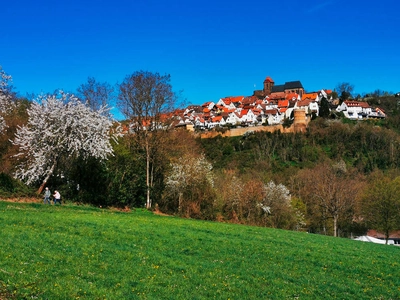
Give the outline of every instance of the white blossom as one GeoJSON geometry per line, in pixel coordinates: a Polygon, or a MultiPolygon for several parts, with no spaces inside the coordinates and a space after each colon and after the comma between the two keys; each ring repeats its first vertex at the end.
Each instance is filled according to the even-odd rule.
{"type": "Polygon", "coordinates": [[[13,108],[14,104],[14,103],[11,96],[8,92],[9,84],[12,80],[11,76],[6,74],[0,67],[0,134],[7,127],[3,116],[7,113],[13,108]]]}
{"type": "Polygon", "coordinates": [[[273,181],[268,182],[270,183],[265,184],[263,190],[264,194],[262,202],[258,203],[257,206],[261,208],[265,213],[271,214],[271,207],[278,205],[290,206],[290,202],[291,198],[290,192],[285,185],[281,184],[276,185],[273,181]]]}
{"type": "Polygon", "coordinates": [[[166,183],[167,187],[172,190],[182,190],[191,184],[196,182],[200,182],[205,179],[212,187],[214,182],[212,172],[212,164],[207,161],[204,155],[199,156],[201,157],[183,157],[179,158],[177,162],[171,164],[172,170],[167,178],[166,183]]]}
{"type": "Polygon", "coordinates": [[[20,159],[20,163],[17,167],[15,177],[22,179],[28,184],[46,177],[45,182],[51,175],[57,166],[57,162],[62,158],[69,157],[81,157],[85,158],[92,157],[104,159],[113,154],[113,149],[110,140],[110,135],[113,125],[112,120],[106,116],[105,111],[109,109],[105,105],[96,111],[91,110],[88,106],[81,102],[75,97],[60,91],[60,95],[53,95],[41,96],[33,102],[31,106],[28,110],[29,119],[27,124],[18,128],[13,144],[19,146],[19,152],[16,156],[20,159]]]}

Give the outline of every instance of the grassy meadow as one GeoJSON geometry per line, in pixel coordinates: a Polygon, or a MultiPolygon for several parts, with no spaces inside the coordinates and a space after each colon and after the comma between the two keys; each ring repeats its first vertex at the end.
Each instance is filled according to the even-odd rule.
{"type": "Polygon", "coordinates": [[[400,299],[400,247],[380,245],[318,235],[265,228],[184,219],[156,215],[144,210],[125,212],[73,205],[51,206],[35,203],[15,203],[0,201],[0,299],[259,299],[400,299]]]}

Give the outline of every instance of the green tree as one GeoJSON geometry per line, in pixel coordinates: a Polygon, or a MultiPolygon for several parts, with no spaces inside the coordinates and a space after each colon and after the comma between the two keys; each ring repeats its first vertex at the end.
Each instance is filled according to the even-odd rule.
{"type": "Polygon", "coordinates": [[[381,231],[385,234],[386,242],[387,242],[391,231],[396,230],[400,228],[400,176],[392,180],[386,177],[381,177],[375,181],[369,189],[365,193],[362,199],[362,213],[365,220],[371,229],[381,231]]]}
{"type": "Polygon", "coordinates": [[[323,118],[325,118],[329,117],[330,112],[328,100],[324,97],[321,99],[321,103],[319,111],[319,116],[323,118]]]}

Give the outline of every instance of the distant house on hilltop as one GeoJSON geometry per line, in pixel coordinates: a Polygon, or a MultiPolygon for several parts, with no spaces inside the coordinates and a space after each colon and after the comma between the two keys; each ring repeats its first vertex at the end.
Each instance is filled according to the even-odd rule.
{"type": "Polygon", "coordinates": [[[335,109],[339,112],[343,112],[343,113],[346,118],[353,119],[376,118],[384,118],[387,116],[386,115],[383,110],[382,110],[378,108],[373,108],[366,102],[354,101],[346,100],[340,105],[335,109]]]}

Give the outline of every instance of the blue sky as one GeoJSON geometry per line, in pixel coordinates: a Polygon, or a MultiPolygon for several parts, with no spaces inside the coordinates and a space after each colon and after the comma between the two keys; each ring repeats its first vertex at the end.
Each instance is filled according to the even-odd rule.
{"type": "Polygon", "coordinates": [[[300,80],[306,90],[333,89],[341,82],[348,82],[354,85],[356,93],[367,93],[377,89],[394,92],[400,92],[400,2],[395,0],[367,1],[331,0],[278,1],[238,0],[227,1],[207,0],[200,1],[166,0],[113,0],[25,1],[13,0],[1,4],[3,29],[0,41],[0,64],[7,73],[13,76],[13,83],[19,94],[49,92],[60,89],[72,92],[90,76],[101,82],[113,84],[122,82],[125,76],[139,70],[170,74],[174,91],[182,90],[187,104],[201,104],[210,100],[215,101],[226,96],[251,95],[254,89],[260,89],[266,76],[272,77],[277,85],[287,81],[300,80]]]}

